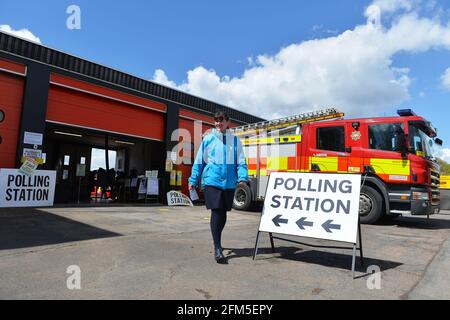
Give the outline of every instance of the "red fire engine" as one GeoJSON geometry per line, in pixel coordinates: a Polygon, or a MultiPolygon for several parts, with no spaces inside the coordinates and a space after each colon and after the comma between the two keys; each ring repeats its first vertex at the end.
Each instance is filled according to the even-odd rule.
{"type": "Polygon", "coordinates": [[[439,212],[440,198],[439,186],[440,182],[439,166],[433,154],[433,144],[442,144],[430,122],[407,109],[398,111],[398,116],[374,118],[366,118],[343,120],[343,113],[333,108],[326,110],[308,113],[276,120],[267,121],[234,128],[232,132],[241,138],[247,158],[250,182],[248,186],[240,186],[235,192],[234,209],[247,210],[254,202],[263,200],[270,172],[279,171],[297,172],[350,173],[361,174],[364,182],[360,195],[360,217],[362,223],[374,223],[385,215],[398,215],[403,214],[428,215],[439,212]]]}

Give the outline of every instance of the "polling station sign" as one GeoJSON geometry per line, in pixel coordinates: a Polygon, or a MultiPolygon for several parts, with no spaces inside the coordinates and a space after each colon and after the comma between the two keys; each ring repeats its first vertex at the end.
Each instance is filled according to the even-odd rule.
{"type": "Polygon", "coordinates": [[[271,172],[267,188],[263,212],[260,223],[259,231],[346,242],[356,243],[357,237],[361,175],[353,174],[333,174],[278,172],[271,172]]]}
{"type": "Polygon", "coordinates": [[[193,204],[191,200],[185,195],[183,193],[176,191],[170,191],[167,193],[167,197],[168,205],[171,206],[193,206],[193,204]]]}
{"type": "Polygon", "coordinates": [[[53,206],[54,201],[55,183],[56,171],[37,170],[29,175],[24,174],[18,169],[0,169],[0,207],[30,207],[53,206]]]}

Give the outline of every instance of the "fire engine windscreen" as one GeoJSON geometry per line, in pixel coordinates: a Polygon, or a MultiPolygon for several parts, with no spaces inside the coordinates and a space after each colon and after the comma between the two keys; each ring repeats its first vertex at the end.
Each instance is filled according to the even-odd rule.
{"type": "Polygon", "coordinates": [[[412,153],[427,159],[435,159],[436,150],[435,149],[436,147],[432,138],[428,136],[423,127],[418,125],[409,125],[409,135],[411,148],[409,149],[412,153]]]}

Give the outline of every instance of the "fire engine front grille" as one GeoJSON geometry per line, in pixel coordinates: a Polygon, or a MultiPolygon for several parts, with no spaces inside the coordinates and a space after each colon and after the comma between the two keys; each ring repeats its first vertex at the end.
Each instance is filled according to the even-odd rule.
{"type": "Polygon", "coordinates": [[[431,169],[430,172],[430,184],[432,196],[432,205],[439,205],[440,203],[440,193],[439,189],[440,185],[440,176],[439,171],[438,171],[431,169]]]}

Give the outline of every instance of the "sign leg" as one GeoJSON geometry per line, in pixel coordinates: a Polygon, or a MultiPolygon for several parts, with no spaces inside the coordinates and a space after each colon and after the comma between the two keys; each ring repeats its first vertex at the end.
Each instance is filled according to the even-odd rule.
{"type": "Polygon", "coordinates": [[[364,260],[363,253],[362,240],[361,229],[361,225],[358,219],[358,227],[359,241],[360,257],[361,268],[362,267],[364,267],[364,260]]]}
{"type": "Polygon", "coordinates": [[[356,242],[353,246],[352,264],[352,276],[354,280],[355,277],[355,267],[356,253],[356,249],[357,247],[356,242]]]}
{"type": "Polygon", "coordinates": [[[273,237],[272,233],[269,233],[270,240],[271,244],[272,253],[275,253],[275,250],[273,237]]]}
{"type": "Polygon", "coordinates": [[[253,260],[255,260],[257,254],[258,246],[260,231],[258,231],[256,239],[254,252],[253,256],[253,260]]]}
{"type": "Polygon", "coordinates": [[[81,183],[81,179],[83,178],[79,177],[78,186],[78,200],[77,202],[79,206],[80,203],[80,195],[81,183]]]}

